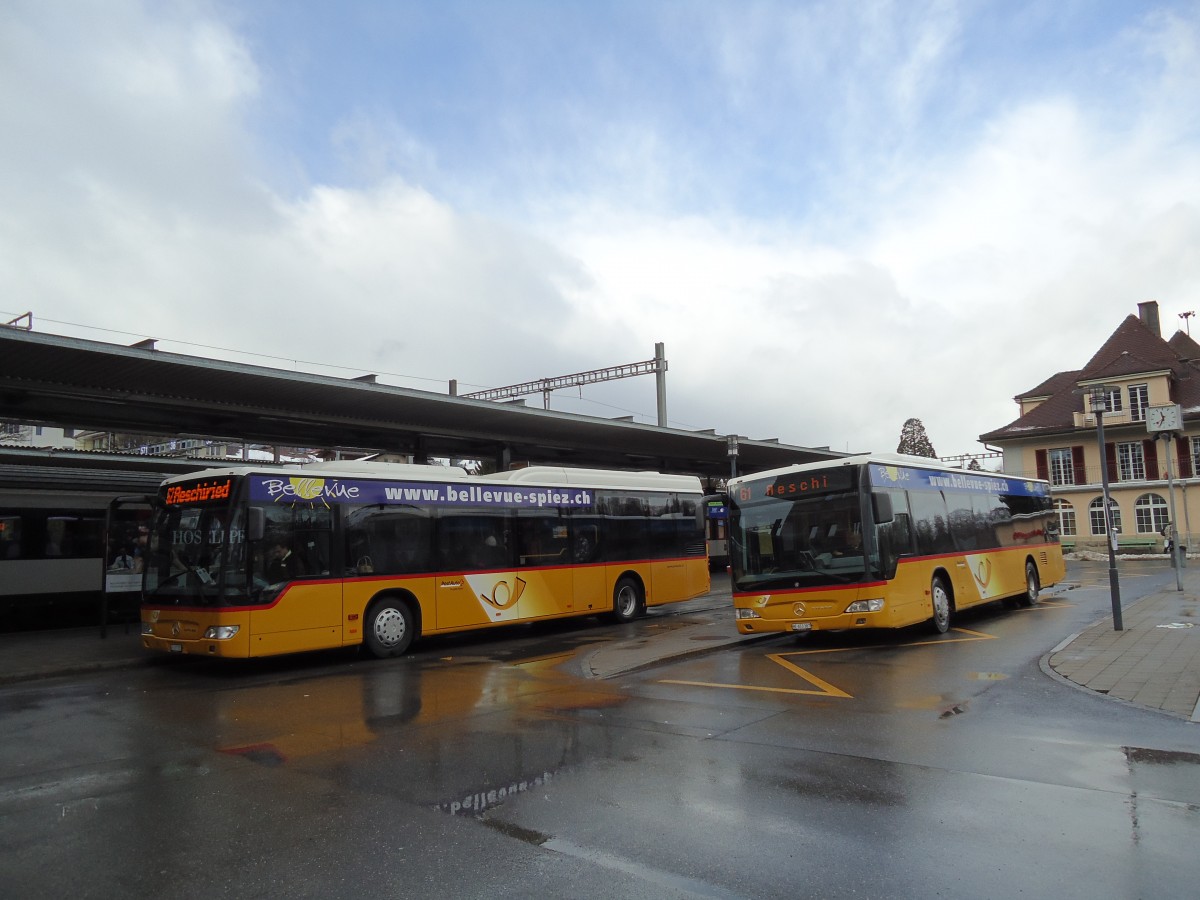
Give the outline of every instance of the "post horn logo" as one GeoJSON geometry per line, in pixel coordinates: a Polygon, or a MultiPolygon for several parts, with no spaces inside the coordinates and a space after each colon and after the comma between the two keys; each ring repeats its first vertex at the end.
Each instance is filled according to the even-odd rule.
{"type": "Polygon", "coordinates": [[[490,596],[485,593],[480,593],[480,599],[486,604],[498,610],[506,610],[515,604],[522,594],[526,585],[526,581],[519,577],[515,577],[515,588],[510,588],[506,580],[499,580],[493,585],[490,596]]]}
{"type": "Polygon", "coordinates": [[[980,587],[986,589],[990,581],[992,571],[991,560],[985,557],[977,561],[976,568],[973,574],[980,587]]]}

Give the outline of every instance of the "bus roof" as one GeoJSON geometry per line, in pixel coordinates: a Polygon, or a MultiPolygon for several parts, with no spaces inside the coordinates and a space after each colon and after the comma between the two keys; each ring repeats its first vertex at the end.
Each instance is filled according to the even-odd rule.
{"type": "MultiPolygon", "coordinates": [[[[982,472],[975,473],[957,466],[951,466],[932,458],[892,453],[878,453],[874,454],[863,454],[832,460],[788,466],[757,472],[731,479],[729,483],[730,487],[743,482],[776,478],[781,475],[799,472],[817,471],[850,466],[861,466],[871,464],[927,470],[957,474],[997,475],[1008,478],[1015,477],[998,473],[982,472]]],[[[1040,479],[1017,476],[1022,481],[1036,482],[1040,479]]]]}
{"type": "Polygon", "coordinates": [[[699,477],[646,471],[622,471],[561,467],[535,466],[481,476],[472,475],[461,467],[363,461],[331,461],[308,464],[266,468],[242,466],[216,468],[169,477],[164,484],[232,476],[237,477],[259,475],[311,477],[318,476],[403,481],[457,482],[468,481],[473,484],[492,484],[569,485],[580,487],[703,493],[699,477]]]}

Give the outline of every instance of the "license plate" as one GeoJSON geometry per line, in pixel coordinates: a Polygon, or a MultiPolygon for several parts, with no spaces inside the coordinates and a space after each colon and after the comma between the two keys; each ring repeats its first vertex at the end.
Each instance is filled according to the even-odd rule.
{"type": "Polygon", "coordinates": [[[791,630],[795,632],[804,632],[812,630],[812,623],[793,623],[791,626],[791,630]]]}
{"type": "Polygon", "coordinates": [[[181,644],[177,643],[173,643],[169,645],[169,651],[173,653],[182,653],[183,649],[181,644]]]}

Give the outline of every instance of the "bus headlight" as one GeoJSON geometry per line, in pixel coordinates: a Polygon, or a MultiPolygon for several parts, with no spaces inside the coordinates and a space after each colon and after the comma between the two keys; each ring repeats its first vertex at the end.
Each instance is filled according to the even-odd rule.
{"type": "Polygon", "coordinates": [[[219,626],[210,626],[203,635],[204,639],[211,640],[227,640],[233,638],[240,631],[240,626],[234,625],[223,625],[219,626]]]}
{"type": "Polygon", "coordinates": [[[153,624],[149,622],[141,622],[141,634],[146,635],[153,635],[153,624]]]}
{"type": "Polygon", "coordinates": [[[862,600],[851,603],[845,610],[846,613],[853,613],[876,612],[881,611],[884,607],[884,599],[870,599],[868,600],[862,600]]]}
{"type": "Polygon", "coordinates": [[[760,614],[755,610],[751,609],[737,608],[735,611],[735,620],[750,619],[756,619],[761,618],[760,614]]]}

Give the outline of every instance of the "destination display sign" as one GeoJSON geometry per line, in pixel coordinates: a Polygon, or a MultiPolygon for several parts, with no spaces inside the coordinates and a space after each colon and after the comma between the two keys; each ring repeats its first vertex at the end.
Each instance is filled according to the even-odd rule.
{"type": "Polygon", "coordinates": [[[770,480],[750,481],[737,486],[737,498],[739,502],[769,499],[781,499],[790,500],[845,492],[854,489],[854,469],[849,466],[810,471],[801,471],[782,474],[770,480]]]}
{"type": "Polygon", "coordinates": [[[225,477],[211,480],[204,480],[170,485],[166,490],[165,500],[166,506],[196,505],[228,500],[230,496],[234,477],[225,477]]]}

